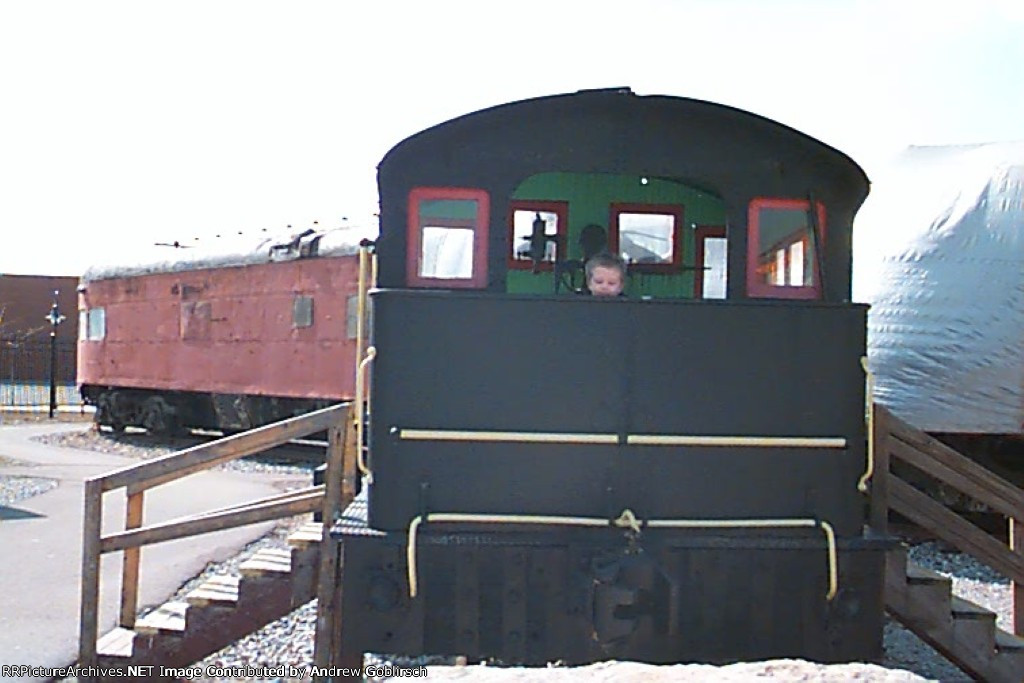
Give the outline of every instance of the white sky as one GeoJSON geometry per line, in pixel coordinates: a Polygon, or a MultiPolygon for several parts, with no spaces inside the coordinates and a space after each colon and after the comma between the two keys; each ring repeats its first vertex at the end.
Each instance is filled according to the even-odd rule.
{"type": "Polygon", "coordinates": [[[391,146],[425,127],[477,109],[518,99],[598,87],[628,86],[640,94],[667,94],[711,100],[753,111],[813,135],[854,157],[871,176],[883,160],[909,144],[939,144],[1024,139],[1024,2],[1017,0],[914,1],[886,0],[559,0],[390,2],[221,0],[3,0],[0,9],[0,273],[78,274],[97,262],[125,261],[153,242],[209,243],[215,236],[341,223],[342,216],[363,224],[376,208],[375,165],[391,146]]]}

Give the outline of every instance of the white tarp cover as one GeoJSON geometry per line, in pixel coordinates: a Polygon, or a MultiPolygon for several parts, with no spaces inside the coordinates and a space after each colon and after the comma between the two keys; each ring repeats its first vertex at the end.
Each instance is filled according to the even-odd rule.
{"type": "Polygon", "coordinates": [[[854,235],[854,299],[871,304],[868,335],[869,366],[875,377],[875,398],[909,423],[925,431],[1015,434],[1024,433],[1024,142],[939,147],[909,147],[883,175],[877,175],[870,195],[856,220],[854,235]]]}
{"type": "Polygon", "coordinates": [[[300,258],[302,244],[311,242],[319,235],[315,256],[336,256],[356,253],[360,242],[364,238],[374,240],[377,236],[377,224],[375,220],[366,224],[314,230],[310,235],[298,237],[305,230],[295,229],[290,233],[258,236],[245,235],[215,238],[203,246],[191,248],[178,248],[171,246],[149,245],[135,249],[127,259],[123,252],[112,256],[110,263],[92,265],[81,278],[85,282],[151,274],[249,265],[300,258]]]}

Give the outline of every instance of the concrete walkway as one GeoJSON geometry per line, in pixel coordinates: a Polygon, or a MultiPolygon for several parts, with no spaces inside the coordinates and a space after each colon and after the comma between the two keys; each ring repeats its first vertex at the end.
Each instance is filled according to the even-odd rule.
{"type": "MultiPolygon", "coordinates": [[[[59,484],[48,492],[0,508],[0,665],[67,666],[77,658],[78,645],[84,480],[139,461],[129,457],[46,445],[30,440],[34,436],[65,430],[88,429],[86,424],[39,423],[0,427],[0,475],[55,479],[59,484]],[[5,464],[4,457],[17,462],[5,464]]],[[[161,604],[185,582],[203,570],[207,563],[228,558],[273,528],[269,522],[143,547],[140,574],[140,607],[161,604]]],[[[293,476],[215,471],[196,474],[147,492],[144,515],[147,524],[263,497],[281,491],[286,483],[311,483],[293,476]]],[[[104,556],[101,571],[101,636],[115,625],[119,601],[121,552],[104,556]]],[[[104,532],[123,529],[125,499],[122,490],[104,496],[104,532]]],[[[40,677],[5,677],[0,670],[0,681],[48,680],[40,677]]]]}

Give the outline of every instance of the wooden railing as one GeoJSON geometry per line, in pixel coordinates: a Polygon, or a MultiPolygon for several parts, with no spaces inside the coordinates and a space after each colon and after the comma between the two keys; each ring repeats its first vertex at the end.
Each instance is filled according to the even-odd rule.
{"type": "MultiPolygon", "coordinates": [[[[340,506],[354,495],[356,479],[351,403],[334,406],[146,461],[85,480],[79,660],[81,666],[96,666],[99,618],[100,564],[102,554],[123,550],[119,625],[129,629],[134,626],[138,602],[140,548],[146,545],[322,510],[325,520],[332,520],[340,506]],[[327,485],[313,486],[249,502],[142,527],[145,491],[185,476],[313,434],[326,431],[329,435],[327,485]],[[125,530],[102,535],[102,494],[121,488],[127,489],[125,530]]],[[[321,582],[330,581],[333,565],[328,553],[321,553],[321,582]]],[[[324,524],[325,535],[330,524],[324,524]]]]}
{"type": "Polygon", "coordinates": [[[870,518],[871,526],[883,533],[887,532],[889,509],[893,510],[931,534],[1005,575],[1012,581],[1014,633],[1024,636],[1024,501],[1024,491],[931,436],[909,425],[882,406],[875,404],[873,419],[875,473],[872,481],[870,518]],[[900,462],[956,490],[1009,519],[1008,543],[1002,542],[900,477],[900,462]]]}

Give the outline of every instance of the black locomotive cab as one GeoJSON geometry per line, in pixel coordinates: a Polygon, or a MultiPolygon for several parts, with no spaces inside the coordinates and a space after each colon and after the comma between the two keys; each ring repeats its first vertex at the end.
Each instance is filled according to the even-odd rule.
{"type": "Polygon", "coordinates": [[[361,519],[337,526],[343,563],[342,620],[360,625],[342,632],[341,650],[450,654],[528,662],[584,662],[613,656],[660,662],[799,656],[828,661],[879,658],[881,650],[883,544],[865,535],[862,489],[867,469],[864,403],[865,306],[849,303],[851,222],[869,187],[864,173],[849,157],[791,128],[734,108],[675,97],[644,97],[617,88],[529,100],[470,114],[415,135],[395,147],[380,164],[381,222],[378,288],[370,295],[373,307],[368,491],[361,519]],[[582,297],[583,262],[599,250],[617,254],[629,265],[625,297],[582,297]]]}
{"type": "Polygon", "coordinates": [[[378,169],[381,193],[380,282],[383,287],[465,289],[494,292],[547,294],[555,291],[557,264],[576,261],[604,247],[629,261],[631,297],[800,299],[840,302],[849,300],[851,219],[868,192],[864,173],[845,155],[785,126],[729,107],[680,98],[639,97],[623,89],[545,98],[506,105],[462,117],[414,136],[390,151],[378,169]],[[543,245],[530,240],[543,221],[543,245]]]}

